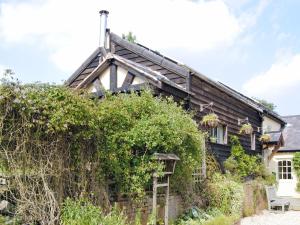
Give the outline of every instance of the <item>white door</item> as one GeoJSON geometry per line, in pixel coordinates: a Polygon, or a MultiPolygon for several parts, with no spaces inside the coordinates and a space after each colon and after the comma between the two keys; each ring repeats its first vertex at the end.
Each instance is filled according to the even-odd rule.
{"type": "Polygon", "coordinates": [[[292,160],[290,159],[282,159],[277,162],[277,171],[278,185],[277,196],[294,197],[296,194],[297,196],[296,187],[297,181],[296,177],[292,171],[292,160]]]}

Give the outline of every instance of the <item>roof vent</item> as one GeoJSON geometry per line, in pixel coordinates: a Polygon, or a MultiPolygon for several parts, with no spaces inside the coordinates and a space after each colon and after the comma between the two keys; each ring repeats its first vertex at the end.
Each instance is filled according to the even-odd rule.
{"type": "Polygon", "coordinates": [[[99,43],[99,47],[101,47],[105,48],[106,44],[106,36],[107,24],[107,20],[109,12],[106,10],[102,10],[98,13],[100,13],[100,34],[99,43]]]}

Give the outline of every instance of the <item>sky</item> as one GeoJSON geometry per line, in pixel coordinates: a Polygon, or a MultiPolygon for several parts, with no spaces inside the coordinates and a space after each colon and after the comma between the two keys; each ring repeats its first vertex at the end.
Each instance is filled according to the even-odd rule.
{"type": "Polygon", "coordinates": [[[250,97],[255,97],[267,100],[277,105],[276,111],[282,115],[291,115],[300,114],[300,36],[300,0],[294,0],[150,0],[15,0],[0,0],[0,75],[4,69],[9,68],[16,72],[16,77],[25,83],[37,82],[36,81],[62,84],[98,46],[99,34],[99,10],[105,9],[109,11],[108,26],[112,32],[120,35],[132,31],[136,36],[138,42],[146,46],[193,68],[212,79],[220,81],[250,97]]]}

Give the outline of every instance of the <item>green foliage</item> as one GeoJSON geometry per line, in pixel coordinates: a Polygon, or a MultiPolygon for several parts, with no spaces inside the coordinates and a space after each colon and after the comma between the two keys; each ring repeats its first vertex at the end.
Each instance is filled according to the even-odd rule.
{"type": "Polygon", "coordinates": [[[110,225],[124,225],[129,224],[126,222],[127,218],[123,215],[124,214],[115,208],[114,207],[109,214],[105,215],[99,207],[95,206],[88,201],[83,199],[77,200],[66,199],[64,203],[62,208],[61,219],[61,225],[97,225],[101,224],[110,225]]]}
{"type": "Polygon", "coordinates": [[[4,81],[0,86],[0,156],[2,168],[8,175],[33,176],[33,180],[20,179],[10,187],[16,189],[28,192],[14,197],[18,198],[30,194],[30,199],[36,202],[29,202],[24,199],[19,199],[17,211],[26,223],[33,221],[43,221],[50,224],[46,216],[54,221],[60,211],[59,205],[66,196],[92,196],[93,201],[102,204],[108,200],[103,187],[107,181],[114,181],[117,191],[126,194],[133,199],[141,199],[145,194],[145,188],[150,184],[153,171],[162,171],[163,166],[152,159],[153,153],[173,153],[179,156],[181,160],[177,164],[175,172],[171,180],[173,190],[183,194],[192,186],[192,173],[197,165],[201,163],[201,145],[203,137],[192,117],[170,98],[154,97],[150,90],[137,93],[113,95],[109,94],[100,100],[92,100],[87,93],[74,91],[62,86],[40,84],[22,85],[14,81],[4,81]],[[37,208],[29,212],[20,210],[33,207],[37,208]],[[50,217],[47,212],[53,213],[50,217]],[[49,204],[50,198],[53,204],[49,204]]]}
{"type": "Polygon", "coordinates": [[[217,217],[216,217],[211,220],[208,221],[203,224],[204,225],[234,225],[237,221],[239,218],[239,216],[233,216],[235,215],[231,216],[221,215],[217,217]]]}
{"type": "MultiPolygon", "coordinates": [[[[293,167],[296,173],[296,175],[298,179],[299,180],[300,180],[300,152],[296,152],[294,155],[293,160],[293,167]]],[[[299,192],[300,192],[300,181],[299,181],[298,181],[296,190],[299,192]]]]}
{"type": "Polygon", "coordinates": [[[231,150],[231,156],[224,162],[225,169],[233,175],[236,175],[242,179],[247,177],[252,176],[254,177],[260,174],[261,166],[262,164],[257,156],[251,156],[245,153],[245,152],[237,136],[231,136],[230,138],[231,150]]]}
{"type": "Polygon", "coordinates": [[[222,175],[217,173],[213,175],[212,180],[209,180],[206,186],[206,196],[208,200],[210,207],[214,208],[218,208],[223,214],[230,215],[236,215],[234,214],[240,215],[241,213],[244,195],[243,187],[241,183],[235,181],[228,176],[222,175]]]}
{"type": "Polygon", "coordinates": [[[262,136],[258,139],[262,142],[265,143],[270,141],[271,137],[269,134],[265,134],[261,135],[262,136]]]}
{"type": "Polygon", "coordinates": [[[234,176],[238,180],[244,180],[248,178],[256,179],[260,179],[262,183],[264,183],[267,185],[272,185],[276,183],[276,176],[270,173],[265,166],[261,160],[258,156],[253,156],[246,154],[237,136],[230,136],[231,150],[231,156],[224,162],[224,166],[227,172],[234,176]]]}
{"type": "Polygon", "coordinates": [[[275,110],[277,106],[273,103],[267,101],[263,99],[258,99],[260,98],[252,97],[262,105],[268,109],[272,111],[273,111],[275,110]]]}
{"type": "Polygon", "coordinates": [[[122,38],[132,43],[135,43],[136,41],[136,36],[130,31],[129,30],[128,34],[122,34],[122,38]]]}
{"type": "Polygon", "coordinates": [[[204,126],[215,127],[218,125],[219,121],[218,117],[215,113],[211,113],[209,114],[208,114],[204,116],[203,117],[200,123],[204,126]]]}
{"type": "Polygon", "coordinates": [[[123,192],[143,195],[145,186],[151,181],[151,171],[159,169],[158,165],[153,161],[151,156],[156,152],[165,153],[173,153],[179,156],[180,160],[176,167],[176,171],[172,178],[174,185],[173,190],[181,191],[185,188],[184,184],[188,184],[192,182],[191,174],[197,164],[201,163],[201,148],[202,136],[197,129],[197,125],[188,114],[171,99],[153,98],[151,91],[144,91],[140,95],[133,93],[128,95],[108,96],[98,107],[101,129],[105,133],[105,137],[99,145],[99,155],[100,161],[104,162],[104,173],[113,176],[123,192]]]}
{"type": "Polygon", "coordinates": [[[177,220],[176,224],[179,225],[232,225],[238,220],[239,216],[235,215],[224,215],[221,211],[216,208],[212,208],[207,211],[193,207],[195,208],[192,208],[177,220]]]}
{"type": "Polygon", "coordinates": [[[251,124],[250,123],[246,123],[242,125],[239,132],[241,134],[251,134],[253,132],[253,128],[251,124]]]}

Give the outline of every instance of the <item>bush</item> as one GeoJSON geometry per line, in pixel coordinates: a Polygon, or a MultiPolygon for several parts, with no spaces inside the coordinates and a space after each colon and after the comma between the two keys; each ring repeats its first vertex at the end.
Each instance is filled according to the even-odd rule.
{"type": "Polygon", "coordinates": [[[242,213],[242,209],[244,194],[243,185],[231,179],[230,177],[216,173],[208,183],[207,183],[205,192],[209,203],[209,206],[218,209],[223,213],[227,215],[235,215],[235,214],[239,215],[242,213]]]}
{"type": "Polygon", "coordinates": [[[253,177],[261,176],[261,172],[263,165],[261,161],[257,156],[253,156],[246,154],[237,136],[231,136],[230,138],[231,150],[231,156],[225,161],[224,165],[225,169],[233,175],[235,175],[242,179],[244,179],[249,177],[253,177]]]}
{"type": "Polygon", "coordinates": [[[232,225],[238,220],[239,216],[235,215],[226,216],[219,210],[215,208],[209,209],[206,213],[203,209],[193,208],[190,210],[175,223],[178,225],[232,225]]]}
{"type": "Polygon", "coordinates": [[[66,199],[63,205],[61,216],[61,225],[97,225],[101,224],[110,225],[124,225],[129,224],[126,222],[127,218],[120,211],[115,208],[108,214],[104,215],[99,207],[95,206],[88,201],[83,199],[77,200],[66,199]]]}
{"type": "Polygon", "coordinates": [[[12,198],[16,201],[16,212],[24,224],[28,224],[38,222],[46,224],[56,223],[60,214],[60,206],[66,196],[76,197],[81,196],[89,198],[98,204],[104,207],[109,205],[109,199],[105,188],[109,181],[118,194],[127,194],[131,199],[140,200],[145,194],[145,190],[151,182],[153,170],[160,171],[164,168],[152,158],[153,153],[174,153],[181,159],[177,164],[175,172],[171,179],[172,190],[176,191],[184,195],[194,183],[191,175],[195,168],[201,164],[201,157],[203,136],[192,116],[171,98],[153,97],[153,93],[149,89],[137,93],[113,95],[107,94],[102,100],[94,99],[87,93],[74,91],[61,86],[42,84],[23,85],[14,81],[5,81],[0,86],[0,171],[13,176],[9,184],[9,191],[13,194],[12,198]]]}

